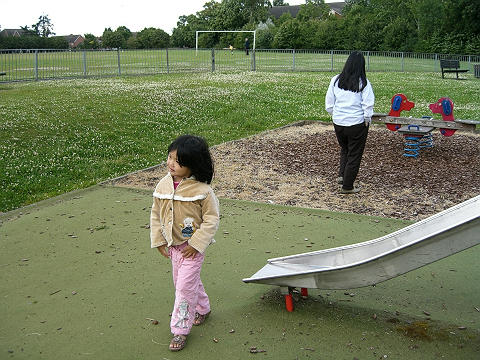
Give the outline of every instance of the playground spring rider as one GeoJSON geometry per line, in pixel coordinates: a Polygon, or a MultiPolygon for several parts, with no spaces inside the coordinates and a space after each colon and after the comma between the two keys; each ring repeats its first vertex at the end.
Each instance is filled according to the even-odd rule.
{"type": "MultiPolygon", "coordinates": [[[[433,114],[438,113],[442,115],[442,119],[445,121],[455,121],[453,114],[454,103],[447,97],[442,97],[435,103],[428,105],[433,114]]],[[[445,129],[441,128],[440,131],[442,135],[447,136],[451,136],[455,133],[456,129],[445,129]]]]}
{"type": "MultiPolygon", "coordinates": [[[[432,127],[422,127],[416,124],[411,124],[406,127],[402,127],[398,124],[387,123],[387,128],[392,131],[398,131],[403,133],[405,142],[404,152],[404,156],[409,157],[418,157],[421,148],[429,148],[433,146],[433,138],[431,134],[432,127]]],[[[454,121],[453,112],[453,103],[447,96],[439,99],[436,103],[430,105],[429,107],[433,113],[437,113],[441,114],[444,121],[454,121]]],[[[392,117],[400,117],[401,112],[404,110],[409,111],[416,105],[412,102],[408,101],[407,97],[403,94],[397,94],[392,97],[391,104],[391,109],[388,115],[392,117]]],[[[440,128],[441,135],[450,136],[454,134],[456,130],[440,128]]],[[[428,119],[432,117],[424,116],[428,119]]]]}
{"type": "MultiPolygon", "coordinates": [[[[419,157],[421,148],[429,148],[433,147],[433,137],[431,133],[432,128],[424,128],[418,125],[408,125],[406,130],[404,130],[404,154],[402,154],[406,157],[419,157]]],[[[398,130],[401,131],[401,129],[398,130]]]]}
{"type": "MultiPolygon", "coordinates": [[[[400,116],[402,111],[404,110],[408,111],[412,109],[415,105],[413,102],[408,101],[407,97],[403,94],[397,94],[392,97],[391,102],[391,108],[389,114],[388,113],[389,116],[398,117],[400,116]]],[[[392,131],[395,131],[399,129],[401,125],[395,124],[386,124],[387,128],[392,131]]]]}

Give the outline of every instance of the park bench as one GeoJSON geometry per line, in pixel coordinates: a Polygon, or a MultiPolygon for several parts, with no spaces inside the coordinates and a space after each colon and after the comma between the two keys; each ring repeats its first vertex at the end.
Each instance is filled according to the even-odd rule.
{"type": "Polygon", "coordinates": [[[441,59],[440,62],[441,70],[442,74],[442,78],[444,78],[444,73],[456,73],[456,77],[458,80],[458,73],[468,72],[468,69],[460,69],[460,65],[459,60],[445,59],[441,59]]]}

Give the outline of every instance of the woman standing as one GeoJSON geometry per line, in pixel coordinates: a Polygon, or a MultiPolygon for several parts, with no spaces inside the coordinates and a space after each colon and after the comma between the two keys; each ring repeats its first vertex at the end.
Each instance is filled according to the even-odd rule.
{"type": "Polygon", "coordinates": [[[354,182],[357,176],[364,150],[372,115],[375,98],[371,84],[366,77],[365,66],[365,58],[361,52],[354,51],[349,56],[341,73],[332,78],[326,94],[325,103],[326,111],[332,115],[336,136],[341,149],[339,170],[337,182],[342,185],[340,193],[347,194],[358,193],[360,189],[354,187],[354,182]]]}

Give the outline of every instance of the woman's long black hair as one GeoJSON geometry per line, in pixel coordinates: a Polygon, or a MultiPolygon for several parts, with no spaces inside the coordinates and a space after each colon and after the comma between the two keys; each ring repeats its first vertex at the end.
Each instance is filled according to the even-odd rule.
{"type": "Polygon", "coordinates": [[[168,153],[175,150],[177,151],[177,159],[179,164],[183,167],[188,167],[196,180],[210,184],[213,178],[214,170],[214,166],[207,142],[204,138],[192,135],[182,135],[172,142],[168,148],[168,153]]]}
{"type": "Polygon", "coordinates": [[[350,55],[347,60],[342,71],[336,81],[338,81],[338,87],[345,90],[355,92],[360,92],[364,89],[367,84],[366,74],[365,67],[365,59],[362,53],[358,51],[353,51],[350,55]]]}

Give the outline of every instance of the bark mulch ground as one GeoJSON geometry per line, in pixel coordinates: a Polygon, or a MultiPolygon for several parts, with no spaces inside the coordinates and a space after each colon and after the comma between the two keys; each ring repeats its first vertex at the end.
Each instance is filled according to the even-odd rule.
{"type": "MultiPolygon", "coordinates": [[[[450,137],[443,137],[438,130],[434,131],[434,147],[422,150],[418,158],[403,157],[403,138],[401,134],[387,130],[384,126],[372,126],[369,132],[366,148],[356,184],[362,188],[359,194],[343,195],[338,193],[339,187],[336,183],[339,149],[332,125],[319,122],[297,124],[266,132],[250,137],[218,145],[211,148],[215,163],[215,179],[212,185],[218,197],[320,209],[410,220],[419,220],[480,194],[480,135],[476,133],[457,133],[450,137]]],[[[152,168],[136,172],[114,180],[114,185],[140,188],[153,189],[159,179],[167,173],[164,163],[152,168]]]]}

